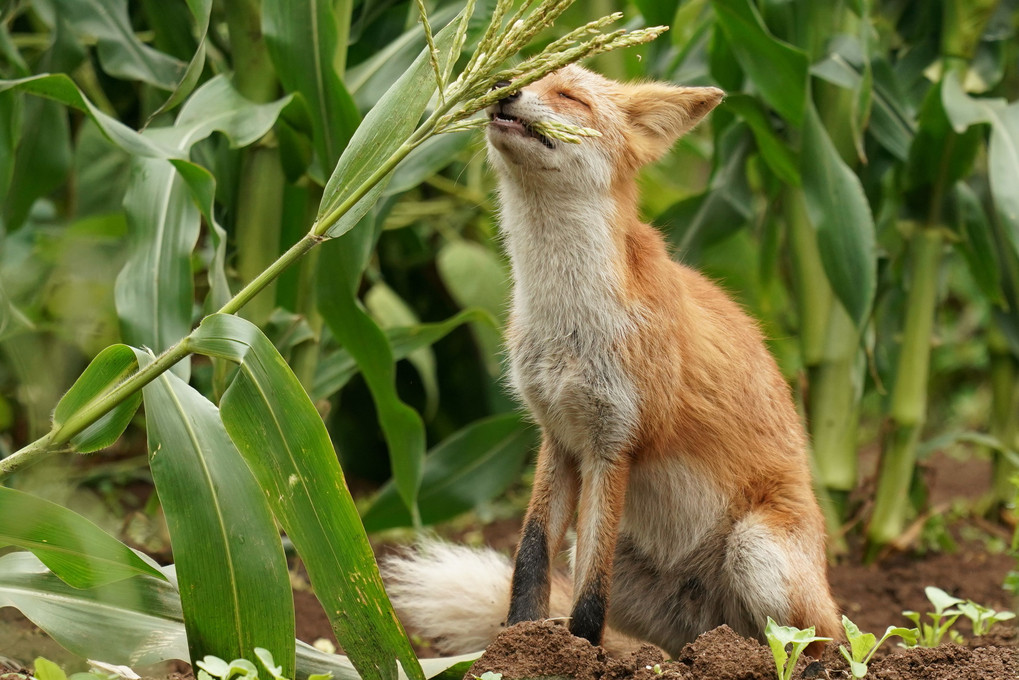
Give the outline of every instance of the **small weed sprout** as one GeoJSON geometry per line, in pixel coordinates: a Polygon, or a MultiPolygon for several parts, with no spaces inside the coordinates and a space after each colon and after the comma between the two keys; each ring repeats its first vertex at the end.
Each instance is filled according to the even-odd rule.
{"type": "Polygon", "coordinates": [[[978,604],[968,599],[966,602],[957,605],[958,610],[971,621],[974,635],[979,636],[987,634],[995,623],[1001,622],[1015,618],[1015,613],[1010,611],[996,611],[990,608],[978,604]]]}
{"type": "Polygon", "coordinates": [[[842,623],[850,648],[840,645],[839,650],[850,666],[851,673],[853,678],[864,678],[868,671],[868,664],[876,651],[890,636],[899,636],[907,646],[915,646],[920,632],[915,628],[909,628],[889,626],[882,637],[878,640],[873,634],[861,632],[858,626],[843,614],[842,623]]]}
{"type": "Polygon", "coordinates": [[[69,676],[55,663],[43,657],[37,657],[34,663],[34,676],[18,673],[3,674],[0,677],[19,678],[33,678],[37,680],[135,680],[141,677],[127,666],[116,666],[96,661],[89,660],[90,668],[88,672],[82,672],[74,673],[69,676]]]}
{"type": "Polygon", "coordinates": [[[964,602],[964,600],[948,595],[945,591],[929,585],[924,592],[936,611],[926,613],[932,623],[922,622],[920,613],[913,611],[902,611],[903,615],[911,621],[919,629],[918,644],[922,647],[937,647],[951,627],[962,614],[961,610],[952,608],[964,602]]]}
{"type": "Polygon", "coordinates": [[[500,673],[489,671],[485,671],[481,676],[473,675],[471,676],[476,680],[502,680],[503,675],[500,673]]]}
{"type": "MultiPolygon", "coordinates": [[[[216,656],[208,655],[196,663],[198,669],[197,676],[198,680],[233,680],[244,678],[251,680],[258,680],[259,672],[256,666],[251,662],[245,659],[238,659],[228,662],[216,656]]],[[[255,647],[254,652],[258,660],[264,666],[270,677],[276,680],[288,680],[282,673],[282,667],[275,665],[273,656],[267,649],[255,647]]],[[[331,680],[332,673],[308,675],[308,680],[331,680]]]]}
{"type": "Polygon", "coordinates": [[[789,626],[780,626],[768,616],[765,634],[775,660],[778,680],[791,680],[797,660],[806,647],[814,641],[830,641],[831,638],[815,636],[815,630],[813,626],[803,630],[789,626]]]}

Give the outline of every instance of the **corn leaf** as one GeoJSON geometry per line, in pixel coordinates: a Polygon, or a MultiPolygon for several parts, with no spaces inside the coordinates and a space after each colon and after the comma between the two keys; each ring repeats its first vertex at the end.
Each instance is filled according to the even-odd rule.
{"type": "Polygon", "coordinates": [[[275,514],[305,562],[312,585],[339,640],[363,678],[392,680],[397,677],[396,660],[416,680],[423,677],[412,648],[397,620],[383,588],[378,569],[325,428],[307,394],[275,348],[255,326],[237,317],[217,314],[206,318],[188,340],[191,350],[239,363],[239,368],[221,400],[220,411],[225,428],[256,477],[275,514]]]}
{"type": "Polygon", "coordinates": [[[806,106],[809,62],[806,54],[801,50],[776,38],[769,32],[755,6],[748,0],[712,0],[718,22],[727,37],[731,49],[743,70],[750,78],[768,104],[791,124],[798,127],[803,124],[806,106]]]}
{"type": "Polygon", "coordinates": [[[745,121],[752,131],[758,148],[764,161],[776,176],[785,183],[800,187],[801,181],[796,159],[789,147],[778,136],[773,129],[765,109],[756,99],[747,95],[737,93],[727,97],[723,106],[733,111],[745,121]]]}
{"type": "Polygon", "coordinates": [[[347,49],[346,44],[340,45],[337,27],[337,19],[332,0],[262,0],[263,30],[269,53],[282,83],[288,92],[299,92],[304,98],[310,112],[315,146],[321,167],[327,172],[333,168],[358,125],[360,118],[356,105],[333,67],[337,51],[347,49]]]}
{"type": "Polygon", "coordinates": [[[128,80],[138,80],[164,90],[174,90],[185,74],[185,65],[180,61],[146,45],[137,38],[132,27],[126,0],[53,0],[61,18],[68,21],[77,35],[96,40],[99,61],[105,71],[112,76],[128,80]]]}
{"type": "Polygon", "coordinates": [[[169,659],[187,659],[187,646],[184,628],[180,621],[180,608],[176,587],[162,578],[138,577],[95,588],[79,589],[64,583],[33,555],[25,552],[15,552],[0,557],[0,607],[9,606],[16,608],[69,651],[83,658],[102,658],[105,662],[132,665],[149,665],[169,659]]]}
{"type": "MultiPolygon", "coordinates": [[[[496,325],[491,315],[479,309],[467,309],[442,322],[420,324],[408,327],[386,328],[384,332],[392,352],[394,362],[405,358],[418,349],[430,346],[464,323],[473,322],[486,323],[491,326],[496,325]]],[[[357,363],[346,349],[341,348],[320,361],[312,391],[312,401],[327,399],[341,389],[359,370],[357,363]]]]}
{"type": "Polygon", "coordinates": [[[355,287],[364,265],[359,241],[367,232],[360,228],[322,246],[320,262],[324,265],[318,277],[318,308],[337,341],[354,358],[370,390],[389,451],[393,474],[402,499],[411,513],[416,515],[417,496],[425,450],[424,424],[418,413],[400,399],[395,386],[396,369],[392,351],[382,330],[364,310],[355,298],[355,287]]]}
{"type": "MultiPolygon", "coordinates": [[[[189,586],[180,593],[192,662],[212,653],[223,658],[253,658],[255,647],[268,648],[289,678],[294,676],[294,609],[285,555],[269,506],[256,481],[225,430],[218,409],[202,395],[168,371],[144,388],[150,469],[168,525],[178,577],[189,586]]],[[[146,365],[151,358],[138,351],[139,364],[146,365]]]]}
{"type": "Polygon", "coordinates": [[[1019,255],[1019,196],[1015,190],[1015,178],[1019,176],[1019,103],[1008,104],[1002,99],[980,99],[971,97],[964,92],[955,74],[949,74],[942,83],[942,100],[946,114],[956,132],[962,134],[975,124],[989,124],[991,128],[988,158],[988,173],[995,206],[1005,228],[1006,235],[1014,251],[1019,255]]]}
{"type": "MultiPolygon", "coordinates": [[[[6,198],[0,206],[0,213],[6,222],[6,228],[11,232],[22,224],[36,200],[47,195],[64,182],[71,168],[71,135],[67,112],[58,103],[34,98],[23,102],[18,115],[9,119],[19,127],[14,132],[12,152],[8,157],[12,163],[9,190],[0,194],[6,198]]],[[[33,66],[37,71],[73,71],[85,57],[85,52],[68,29],[66,21],[58,19],[54,27],[51,45],[33,66]]]]}
{"type": "MultiPolygon", "coordinates": [[[[164,159],[135,159],[124,205],[132,238],[132,252],[117,279],[116,302],[125,340],[130,344],[148,347],[158,352],[165,350],[187,334],[192,324],[194,293],[191,258],[202,227],[200,205],[208,217],[214,217],[211,208],[214,186],[209,190],[210,174],[202,182],[200,172],[192,169],[189,174],[164,159]],[[191,200],[198,189],[198,202],[191,200]]],[[[263,136],[273,125],[287,99],[259,105],[243,98],[224,75],[207,82],[193,94],[181,110],[174,127],[149,130],[144,134],[185,155],[195,143],[218,131],[226,135],[235,146],[245,146],[263,136]]],[[[215,292],[220,293],[225,287],[221,261],[218,256],[211,271],[215,292]]],[[[188,377],[189,365],[185,360],[172,369],[182,378],[188,377]]],[[[215,235],[222,240],[219,229],[215,235]]]]}
{"type": "MultiPolygon", "coordinates": [[[[53,430],[58,432],[67,419],[93,398],[110,390],[135,371],[137,364],[133,351],[125,345],[119,344],[107,348],[97,355],[58,403],[53,415],[53,430]]],[[[135,394],[123,401],[70,440],[71,447],[82,453],[89,453],[112,445],[126,429],[141,401],[141,394],[135,394]]]]}
{"type": "Polygon", "coordinates": [[[875,229],[872,213],[859,179],[843,161],[811,105],[805,120],[801,156],[801,173],[808,214],[817,232],[818,246],[826,274],[836,295],[858,326],[862,325],[868,316],[875,293],[877,279],[875,229]]]}
{"type": "MultiPolygon", "coordinates": [[[[413,26],[361,63],[348,69],[345,80],[348,89],[355,99],[360,110],[365,112],[369,111],[399,78],[410,69],[425,43],[424,34],[420,24],[416,22],[413,26]]],[[[433,26],[446,24],[458,14],[455,4],[437,9],[429,18],[433,26]]],[[[479,6],[470,20],[472,25],[479,19],[486,23],[494,3],[482,3],[478,5],[487,4],[486,11],[479,6]]]]}
{"type": "MultiPolygon", "coordinates": [[[[18,552],[0,556],[0,607],[15,607],[64,647],[83,658],[100,658],[110,663],[143,666],[175,659],[187,659],[188,651],[177,588],[170,582],[148,578],[137,578],[114,585],[91,589],[75,589],[62,582],[30,553],[18,552]]],[[[346,656],[325,653],[297,640],[297,675],[302,678],[315,673],[331,673],[336,680],[359,680],[360,677],[346,656]]],[[[460,656],[422,660],[422,666],[428,678],[434,677],[454,665],[476,659],[479,653],[460,656]]],[[[403,680],[408,676],[400,669],[399,678],[403,680]]],[[[172,566],[163,568],[172,575],[172,566]]]]}
{"type": "Polygon", "coordinates": [[[88,588],[106,585],[141,574],[164,578],[158,570],[141,559],[130,549],[84,517],[64,507],[29,494],[0,486],[0,545],[14,545],[30,551],[60,579],[74,588],[88,588]]]}
{"type": "MultiPolygon", "coordinates": [[[[150,121],[163,112],[171,110],[186,99],[198,83],[205,66],[207,47],[207,36],[211,16],[212,0],[187,0],[187,5],[196,25],[198,41],[197,49],[185,69],[178,83],[168,99],[149,117],[150,121]]],[[[158,32],[160,22],[154,21],[155,28],[158,32]]]]}
{"type": "MultiPolygon", "coordinates": [[[[422,50],[411,66],[392,86],[371,110],[354,133],[326,185],[318,216],[322,218],[342,204],[397,151],[417,125],[435,89],[435,80],[427,50],[422,50]]],[[[383,179],[354,204],[328,231],[327,235],[333,237],[339,236],[353,228],[374,205],[384,190],[387,179],[383,179]]],[[[447,59],[459,57],[450,53],[456,30],[455,20],[435,35],[435,42],[440,54],[440,70],[444,68],[447,59]]]]}
{"type": "MultiPolygon", "coordinates": [[[[518,478],[521,469],[536,440],[536,433],[518,412],[486,418],[471,424],[441,442],[426,457],[418,502],[423,524],[429,525],[449,519],[496,497],[518,478]]],[[[400,500],[395,484],[391,481],[384,486],[363,518],[366,530],[370,532],[411,524],[411,517],[400,500]]]]}

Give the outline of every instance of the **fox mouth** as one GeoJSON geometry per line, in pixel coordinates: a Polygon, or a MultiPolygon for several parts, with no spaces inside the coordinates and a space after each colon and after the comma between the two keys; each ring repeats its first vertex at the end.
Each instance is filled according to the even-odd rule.
{"type": "Polygon", "coordinates": [[[550,139],[534,130],[529,123],[526,123],[517,117],[500,111],[490,114],[490,126],[506,132],[511,132],[527,137],[533,138],[540,142],[546,147],[550,149],[554,149],[555,145],[550,139]]]}

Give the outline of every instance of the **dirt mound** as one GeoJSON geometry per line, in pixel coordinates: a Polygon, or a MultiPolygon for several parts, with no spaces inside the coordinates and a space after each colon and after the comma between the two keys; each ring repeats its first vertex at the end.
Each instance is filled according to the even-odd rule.
{"type": "MultiPolygon", "coordinates": [[[[623,658],[610,658],[603,649],[571,635],[562,624],[547,621],[521,623],[504,630],[463,678],[473,680],[486,672],[501,673],[503,680],[521,680],[527,678],[575,678],[579,680],[772,680],[775,676],[775,666],[770,650],[756,641],[744,638],[725,626],[709,631],[684,648],[678,659],[665,662],[660,649],[647,645],[623,658]]],[[[871,665],[868,677],[878,680],[1013,680],[1019,677],[1019,649],[1011,647],[977,647],[946,644],[934,649],[899,649],[871,665]]],[[[848,678],[846,665],[834,645],[829,645],[819,663],[807,657],[800,658],[793,678],[848,678]]]]}

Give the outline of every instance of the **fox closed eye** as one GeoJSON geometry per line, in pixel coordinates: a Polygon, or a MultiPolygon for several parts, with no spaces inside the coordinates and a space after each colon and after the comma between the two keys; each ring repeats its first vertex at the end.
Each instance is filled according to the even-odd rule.
{"type": "Polygon", "coordinates": [[[591,108],[586,102],[566,92],[559,92],[559,97],[564,98],[580,104],[588,108],[591,108]]]}

